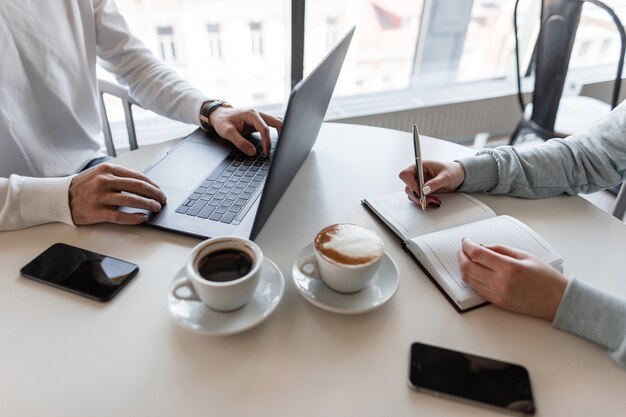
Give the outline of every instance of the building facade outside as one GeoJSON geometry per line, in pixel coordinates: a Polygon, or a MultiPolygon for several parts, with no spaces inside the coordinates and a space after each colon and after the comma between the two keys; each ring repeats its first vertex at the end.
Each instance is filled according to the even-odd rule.
{"type": "MultiPolygon", "coordinates": [[[[152,51],[208,96],[227,100],[238,106],[253,106],[284,103],[288,96],[290,80],[290,0],[116,0],[133,31],[152,51]]],[[[416,52],[422,19],[425,1],[453,2],[459,0],[314,0],[306,3],[304,75],[312,70],[339,38],[354,24],[358,27],[334,96],[347,96],[408,88],[415,82],[416,52]]],[[[514,76],[513,0],[463,0],[471,3],[471,12],[458,47],[459,62],[448,82],[468,82],[497,78],[510,78],[514,76]]],[[[619,52],[619,38],[611,20],[605,12],[590,6],[585,6],[571,60],[571,69],[616,64],[619,52]]],[[[520,1],[519,21],[522,63],[529,63],[539,29],[540,0],[520,1]]],[[[622,16],[626,19],[626,0],[607,1],[622,16]]],[[[122,120],[123,114],[115,109],[108,112],[111,120],[122,120]]],[[[419,85],[426,88],[437,85],[419,85]]]]}

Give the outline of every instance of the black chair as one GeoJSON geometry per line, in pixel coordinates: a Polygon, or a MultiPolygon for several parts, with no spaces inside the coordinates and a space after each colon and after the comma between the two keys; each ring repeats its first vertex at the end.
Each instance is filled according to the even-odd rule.
{"type": "MultiPolygon", "coordinates": [[[[621,85],[621,78],[626,50],[626,34],[620,20],[613,10],[599,0],[542,0],[541,25],[533,58],[535,80],[532,101],[532,113],[528,119],[524,115],[526,108],[522,95],[519,56],[519,46],[517,32],[517,11],[519,0],[515,0],[514,21],[516,48],[516,62],[518,97],[523,116],[509,140],[512,146],[521,145],[530,141],[544,141],[554,137],[565,137],[569,132],[556,132],[555,127],[557,115],[561,101],[567,72],[576,32],[579,22],[583,4],[589,2],[605,10],[614,21],[621,39],[621,50],[612,94],[611,108],[615,108],[618,104],[621,85]]],[[[626,209],[626,193],[623,185],[612,214],[621,219],[626,209]]]]}
{"type": "MultiPolygon", "coordinates": [[[[514,145],[524,141],[528,133],[544,140],[565,135],[555,131],[555,125],[557,114],[561,100],[571,54],[583,4],[587,2],[594,4],[606,10],[616,24],[621,40],[621,52],[614,84],[611,108],[617,107],[621,85],[621,77],[626,49],[626,34],[620,20],[613,10],[598,0],[542,0],[541,25],[533,60],[535,80],[532,102],[532,113],[529,119],[523,117],[511,137],[510,144],[514,145]]],[[[521,91],[521,80],[517,33],[517,7],[520,0],[516,0],[514,16],[514,22],[516,37],[516,46],[518,93],[518,100],[523,113],[526,109],[521,91]]]]}

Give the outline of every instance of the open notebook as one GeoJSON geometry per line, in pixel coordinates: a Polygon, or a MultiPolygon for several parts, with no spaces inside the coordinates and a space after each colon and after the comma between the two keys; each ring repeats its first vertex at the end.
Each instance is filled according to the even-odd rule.
{"type": "Polygon", "coordinates": [[[528,226],[520,221],[509,216],[499,216],[483,203],[467,194],[460,193],[438,194],[442,202],[441,207],[424,212],[416,205],[408,200],[405,194],[401,192],[363,200],[363,204],[371,210],[390,228],[401,238],[407,249],[417,260],[458,309],[462,311],[484,304],[484,300],[463,282],[456,257],[456,253],[460,247],[462,238],[466,237],[484,245],[501,244],[515,247],[535,255],[562,272],[562,258],[549,244],[528,226]]]}

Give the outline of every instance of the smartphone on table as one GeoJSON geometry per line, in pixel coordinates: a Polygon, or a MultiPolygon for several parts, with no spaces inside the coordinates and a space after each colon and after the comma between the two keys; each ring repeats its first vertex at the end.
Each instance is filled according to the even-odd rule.
{"type": "Polygon", "coordinates": [[[409,385],[416,390],[442,397],[461,401],[515,415],[531,415],[535,413],[535,406],[528,372],[523,366],[421,343],[413,343],[411,347],[409,379],[409,385]]]}
{"type": "Polygon", "coordinates": [[[99,301],[109,301],[129,282],[139,269],[137,265],[129,262],[61,243],[56,243],[43,252],[21,269],[22,276],[99,301]]]}

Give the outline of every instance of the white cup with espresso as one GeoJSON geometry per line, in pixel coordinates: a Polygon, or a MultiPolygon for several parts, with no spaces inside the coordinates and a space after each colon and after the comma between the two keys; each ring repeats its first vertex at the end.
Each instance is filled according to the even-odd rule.
{"type": "Polygon", "coordinates": [[[353,293],[361,290],[369,285],[375,277],[380,265],[381,260],[384,254],[384,244],[382,238],[375,232],[360,225],[348,223],[339,223],[324,228],[316,235],[313,246],[314,255],[301,260],[298,264],[299,271],[308,276],[319,278],[330,288],[341,293],[353,293]],[[306,272],[307,266],[313,269],[312,273],[306,272]]]}
{"type": "Polygon", "coordinates": [[[247,304],[254,294],[259,282],[263,260],[263,254],[260,248],[253,242],[244,238],[233,236],[205,240],[193,248],[186,265],[186,279],[180,282],[172,288],[171,294],[178,299],[190,301],[200,301],[211,309],[219,311],[230,311],[238,309],[247,304]],[[182,295],[178,292],[183,288],[187,288],[188,295],[182,295]]]}

